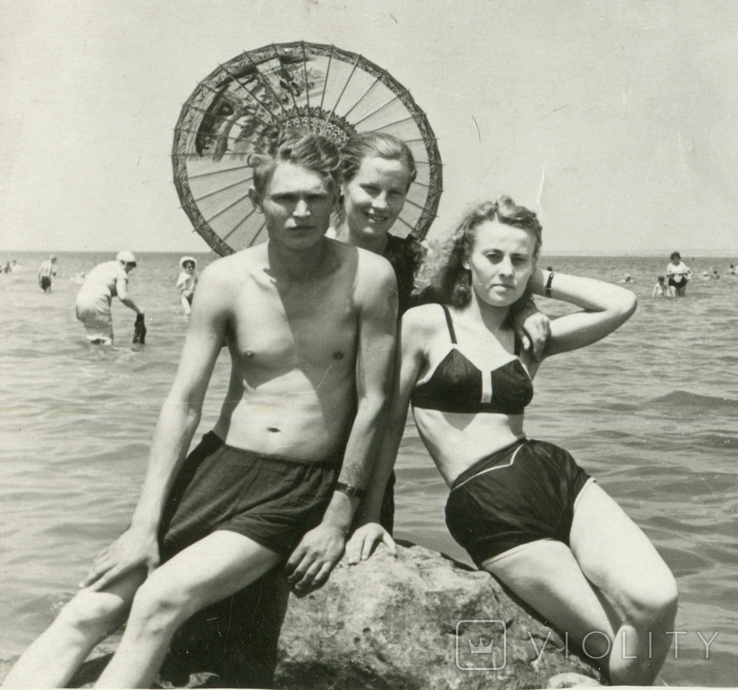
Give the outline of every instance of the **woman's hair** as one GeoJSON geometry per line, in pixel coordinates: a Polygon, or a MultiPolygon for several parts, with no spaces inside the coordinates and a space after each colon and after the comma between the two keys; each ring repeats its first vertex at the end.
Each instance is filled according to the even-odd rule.
{"type": "Polygon", "coordinates": [[[349,182],[357,173],[363,160],[368,157],[379,157],[388,160],[396,160],[405,165],[409,173],[408,188],[416,178],[417,172],[413,155],[407,144],[392,135],[378,132],[354,133],[344,145],[341,150],[342,164],[342,173],[344,182],[349,182]]]}
{"type": "MultiPolygon", "coordinates": [[[[463,265],[468,262],[474,246],[478,227],[486,221],[495,221],[525,230],[532,234],[535,242],[533,256],[534,262],[538,257],[542,241],[542,228],[535,213],[522,206],[517,206],[510,197],[502,196],[496,201],[480,203],[471,209],[464,217],[445,242],[432,248],[422,266],[418,276],[419,290],[428,289],[434,301],[460,308],[469,304],[472,297],[471,271],[463,265]]],[[[527,291],[518,302],[529,297],[527,291]]]]}
{"type": "Polygon", "coordinates": [[[680,261],[681,259],[680,253],[676,251],[671,253],[670,260],[673,261],[680,261]]]}
{"type": "Polygon", "coordinates": [[[289,162],[315,172],[328,181],[331,191],[338,192],[341,182],[341,161],[339,151],[334,142],[327,137],[310,133],[307,129],[295,129],[284,132],[275,125],[266,128],[255,145],[255,151],[249,157],[249,164],[253,169],[253,185],[259,198],[263,196],[278,163],[289,162]]]}

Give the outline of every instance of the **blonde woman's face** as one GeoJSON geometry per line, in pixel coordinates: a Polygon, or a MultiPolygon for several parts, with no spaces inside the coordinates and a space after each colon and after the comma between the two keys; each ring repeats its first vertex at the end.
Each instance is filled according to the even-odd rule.
{"type": "Polygon", "coordinates": [[[343,186],[345,216],[351,233],[376,237],[386,235],[397,219],[404,206],[409,184],[409,172],[405,164],[398,160],[389,160],[379,157],[368,157],[363,159],[355,176],[343,186]]]}
{"type": "Polygon", "coordinates": [[[472,287],[480,299],[491,306],[500,307],[508,307],[522,296],[535,267],[534,253],[535,247],[535,240],[531,232],[494,221],[486,221],[477,228],[475,243],[466,266],[471,271],[472,287]]]}

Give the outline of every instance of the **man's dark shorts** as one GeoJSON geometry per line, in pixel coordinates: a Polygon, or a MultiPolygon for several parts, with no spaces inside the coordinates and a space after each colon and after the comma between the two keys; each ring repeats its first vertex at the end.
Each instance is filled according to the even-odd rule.
{"type": "Polygon", "coordinates": [[[259,454],[227,445],[214,432],[208,432],[186,459],[166,501],[159,533],[160,556],[163,563],[192,544],[220,529],[241,534],[285,557],[297,546],[304,534],[319,524],[330,501],[339,471],[342,454],[325,462],[315,463],[259,454]]]}

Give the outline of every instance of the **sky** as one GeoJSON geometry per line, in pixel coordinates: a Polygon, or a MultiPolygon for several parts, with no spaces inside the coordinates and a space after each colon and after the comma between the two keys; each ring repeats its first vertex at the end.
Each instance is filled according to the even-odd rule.
{"type": "Polygon", "coordinates": [[[436,133],[443,163],[444,190],[431,238],[447,232],[471,203],[505,194],[538,212],[544,227],[544,254],[629,254],[738,256],[738,3],[721,0],[281,0],[0,0],[0,251],[208,251],[178,204],[170,158],[174,127],[183,104],[203,77],[241,52],[272,43],[300,40],[329,44],[361,54],[387,70],[412,93],[436,133]]]}

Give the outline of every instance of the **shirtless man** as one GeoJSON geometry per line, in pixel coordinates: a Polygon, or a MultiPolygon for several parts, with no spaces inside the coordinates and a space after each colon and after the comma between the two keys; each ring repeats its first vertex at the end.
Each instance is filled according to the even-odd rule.
{"type": "Polygon", "coordinates": [[[22,656],[7,678],[6,685],[44,687],[65,685],[96,643],[129,617],[122,642],[97,684],[104,687],[151,687],[176,628],[195,612],[238,591],[286,559],[293,588],[303,592],[324,582],[343,552],[346,534],[370,471],[369,458],[390,384],[396,325],[396,285],[391,266],[382,258],[324,237],[338,193],[338,151],[329,140],[311,135],[281,144],[274,157],[257,162],[251,199],[265,216],[269,242],[216,261],[202,273],[177,374],[158,419],[142,493],[127,532],[98,555],[79,592],[48,629],[22,656]],[[230,385],[217,426],[185,460],[185,454],[198,424],[206,389],[223,341],[233,358],[230,385]]]}

